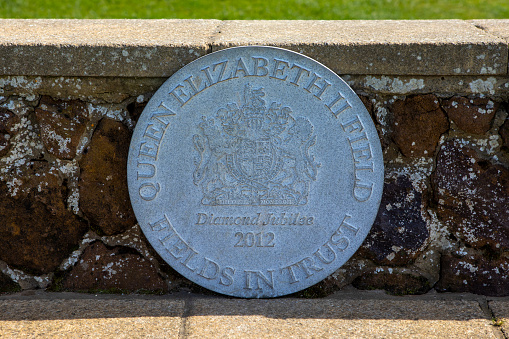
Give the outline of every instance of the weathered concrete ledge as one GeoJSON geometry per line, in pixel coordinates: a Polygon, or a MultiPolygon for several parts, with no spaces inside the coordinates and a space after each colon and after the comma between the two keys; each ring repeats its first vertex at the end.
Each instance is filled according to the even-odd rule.
{"type": "Polygon", "coordinates": [[[194,59],[212,51],[234,46],[249,45],[267,45],[281,47],[300,52],[321,62],[339,74],[404,75],[507,75],[508,68],[509,20],[490,20],[468,21],[455,20],[407,21],[229,21],[207,20],[16,20],[0,20],[0,75],[150,77],[166,77],[194,59]]]}

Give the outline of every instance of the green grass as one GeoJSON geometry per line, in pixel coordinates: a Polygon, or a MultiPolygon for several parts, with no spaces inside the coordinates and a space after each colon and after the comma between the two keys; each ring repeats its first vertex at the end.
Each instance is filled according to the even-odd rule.
{"type": "Polygon", "coordinates": [[[222,19],[226,20],[241,19],[305,19],[312,20],[367,19],[456,19],[509,18],[509,0],[503,0],[314,0],[158,0],[77,0],[73,1],[59,0],[0,0],[0,18],[75,18],[86,19],[109,18],[137,18],[150,19],[163,18],[222,19]]]}

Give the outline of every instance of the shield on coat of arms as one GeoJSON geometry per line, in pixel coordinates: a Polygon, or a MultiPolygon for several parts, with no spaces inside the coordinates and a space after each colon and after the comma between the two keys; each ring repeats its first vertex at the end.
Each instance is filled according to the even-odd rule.
{"type": "Polygon", "coordinates": [[[241,144],[240,149],[234,154],[233,163],[238,171],[238,173],[250,180],[256,180],[263,183],[270,179],[274,174],[274,166],[277,160],[276,157],[276,153],[269,139],[254,140],[254,141],[245,139],[241,144]]]}

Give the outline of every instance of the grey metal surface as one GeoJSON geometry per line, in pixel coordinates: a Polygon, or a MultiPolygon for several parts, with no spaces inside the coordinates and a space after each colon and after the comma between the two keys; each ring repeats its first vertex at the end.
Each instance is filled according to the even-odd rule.
{"type": "Polygon", "coordinates": [[[342,79],[323,65],[298,53],[271,47],[252,46],[227,49],[207,55],[183,67],[162,85],[149,102],[138,121],[131,143],[128,166],[128,179],[131,201],[139,223],[151,245],[175,270],[200,285],[223,294],[252,298],[280,296],[298,291],[317,283],[338,269],[355,253],[369,231],[377,212],[383,187],[383,165],[381,147],[373,122],[361,101],[342,79]]]}

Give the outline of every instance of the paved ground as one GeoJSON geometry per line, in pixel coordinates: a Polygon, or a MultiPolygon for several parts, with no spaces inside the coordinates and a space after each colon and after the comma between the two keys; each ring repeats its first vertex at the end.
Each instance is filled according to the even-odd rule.
{"type": "Polygon", "coordinates": [[[27,291],[17,294],[0,296],[0,338],[21,337],[76,338],[83,337],[120,338],[124,337],[189,338],[290,338],[330,338],[504,338],[504,332],[509,334],[509,298],[493,298],[464,294],[442,294],[432,293],[422,296],[391,297],[380,291],[364,292],[353,290],[341,291],[325,299],[306,299],[284,298],[265,300],[249,300],[220,297],[210,297],[188,293],[181,293],[163,296],[129,295],[94,295],[70,293],[48,293],[41,291],[27,291]]]}

